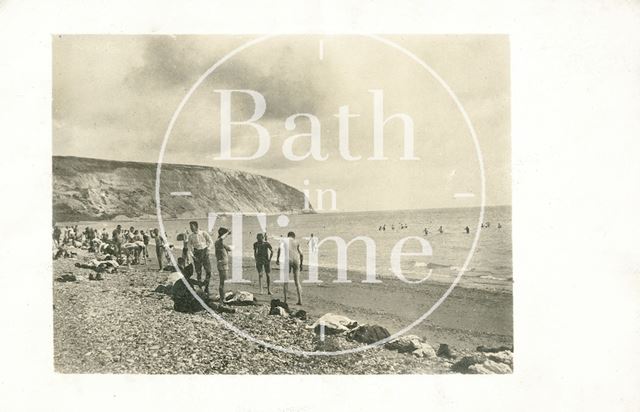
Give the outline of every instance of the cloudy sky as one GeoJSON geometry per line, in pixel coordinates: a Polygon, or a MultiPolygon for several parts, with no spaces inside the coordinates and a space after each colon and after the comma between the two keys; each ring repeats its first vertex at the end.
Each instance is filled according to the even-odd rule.
{"type": "MultiPolygon", "coordinates": [[[[210,75],[191,96],[177,120],[167,145],[164,162],[197,164],[243,170],[272,177],[298,188],[323,189],[335,189],[339,211],[478,206],[480,199],[480,169],[473,142],[459,111],[442,86],[414,61],[396,49],[369,38],[346,36],[290,36],[267,39],[233,56],[210,75]],[[220,93],[218,89],[252,89],[266,97],[266,112],[258,122],[270,132],[270,149],[265,155],[252,161],[216,160],[220,150],[220,93]],[[403,122],[394,118],[384,128],[384,153],[388,160],[367,160],[373,153],[373,89],[384,91],[384,117],[403,112],[413,118],[415,154],[420,160],[403,160],[403,122]],[[312,158],[294,162],[283,155],[283,142],[296,135],[310,132],[310,121],[298,118],[295,130],[286,130],[285,119],[297,113],[310,113],[319,119],[323,162],[312,158]],[[348,162],[339,155],[337,108],[347,105],[354,117],[349,120],[349,151],[362,159],[348,162]],[[475,197],[460,197],[458,193],[473,193],[475,197]]],[[[255,37],[225,36],[53,36],[53,154],[132,161],[157,162],[162,141],[172,115],[191,86],[214,62],[255,37]]],[[[391,40],[415,54],[435,70],[457,95],[475,125],[485,165],[488,205],[511,204],[509,46],[507,36],[389,36],[391,40]]],[[[232,127],[232,155],[249,156],[257,150],[256,130],[247,126],[232,127]]],[[[245,120],[253,113],[254,103],[247,95],[232,95],[232,119],[245,120]]],[[[309,150],[309,137],[296,138],[292,150],[301,156],[309,150]]],[[[198,191],[186,182],[180,190],[198,191]]]]}

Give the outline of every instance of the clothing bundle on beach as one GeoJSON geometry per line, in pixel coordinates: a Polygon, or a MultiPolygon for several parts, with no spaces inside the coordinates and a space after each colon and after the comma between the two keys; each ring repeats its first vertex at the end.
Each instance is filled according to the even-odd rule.
{"type": "Polygon", "coordinates": [[[252,293],[244,291],[238,291],[236,292],[227,292],[223,300],[225,304],[236,305],[258,305],[257,300],[252,293]]]}
{"type": "Polygon", "coordinates": [[[358,322],[345,316],[331,313],[327,313],[321,317],[311,325],[306,327],[310,329],[314,329],[316,333],[321,333],[321,329],[324,328],[324,334],[337,334],[350,331],[358,326],[358,322]]]}

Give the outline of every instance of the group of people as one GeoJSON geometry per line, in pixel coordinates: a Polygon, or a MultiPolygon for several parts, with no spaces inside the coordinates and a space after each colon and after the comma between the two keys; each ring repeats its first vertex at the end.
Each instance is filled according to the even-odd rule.
{"type": "MultiPolygon", "coordinates": [[[[213,240],[207,231],[200,229],[197,221],[191,221],[189,225],[189,231],[178,234],[178,240],[183,242],[182,255],[177,259],[178,267],[183,275],[190,280],[195,271],[196,277],[196,283],[207,296],[209,292],[209,286],[212,275],[212,266],[210,260],[209,250],[213,247],[219,279],[218,289],[221,304],[224,304],[225,288],[225,282],[228,278],[230,273],[229,262],[231,247],[225,243],[225,239],[232,233],[227,228],[221,227],[217,230],[217,240],[213,240]]],[[[302,304],[302,290],[299,275],[303,262],[303,254],[294,232],[289,232],[286,238],[281,238],[277,253],[276,266],[280,260],[281,255],[288,261],[289,271],[293,276],[298,298],[297,304],[302,304]]],[[[258,278],[260,293],[263,293],[263,277],[266,277],[266,287],[268,295],[272,295],[271,288],[271,263],[274,253],[273,248],[269,241],[266,233],[258,233],[253,248],[253,252],[258,278]]],[[[312,234],[310,242],[316,239],[312,234]]],[[[285,302],[286,300],[286,283],[285,285],[285,302]]]]}
{"type": "MultiPolygon", "coordinates": [[[[145,264],[150,257],[148,248],[153,239],[159,271],[166,270],[165,263],[170,263],[169,251],[175,247],[168,240],[166,232],[163,237],[157,228],[148,230],[137,229],[132,226],[127,229],[118,224],[109,235],[105,227],[101,231],[88,226],[80,232],[77,225],[61,227],[54,224],[53,231],[54,247],[59,251],[71,247],[87,249],[91,252],[109,254],[122,264],[145,264]]],[[[217,238],[215,242],[207,231],[200,229],[197,221],[190,221],[188,230],[178,234],[177,240],[183,242],[182,252],[177,261],[181,273],[188,279],[196,274],[196,283],[204,293],[208,295],[212,272],[209,250],[213,249],[219,278],[220,303],[224,303],[225,289],[225,281],[229,276],[229,255],[232,248],[224,242],[231,233],[227,228],[222,227],[217,230],[217,238]]],[[[286,238],[280,237],[276,258],[276,266],[282,257],[288,261],[289,271],[293,276],[298,298],[297,303],[302,305],[300,275],[304,257],[294,232],[289,232],[286,238]]],[[[271,296],[271,262],[274,254],[273,247],[269,242],[266,233],[258,233],[253,247],[253,251],[258,277],[260,292],[263,293],[263,277],[266,277],[266,292],[271,296]]],[[[313,250],[317,248],[317,240],[312,233],[309,242],[313,250]]],[[[54,253],[54,258],[61,256],[54,253]]]]}
{"type": "MultiPolygon", "coordinates": [[[[490,227],[490,222],[486,222],[481,224],[481,228],[485,229],[490,227]]],[[[427,227],[426,226],[423,230],[424,236],[429,235],[429,231],[427,227]]],[[[469,226],[465,226],[464,231],[466,234],[470,234],[470,230],[469,226]]],[[[445,232],[444,231],[443,226],[440,226],[437,231],[441,234],[445,232]]],[[[501,229],[502,227],[501,223],[498,223],[497,226],[498,229],[501,229]]]]}
{"type": "MultiPolygon", "coordinates": [[[[441,234],[445,233],[444,232],[443,226],[440,226],[437,231],[441,234]]],[[[425,235],[425,236],[429,234],[429,232],[428,228],[425,227],[423,230],[423,232],[425,235]]]]}
{"type": "MultiPolygon", "coordinates": [[[[148,247],[152,238],[156,238],[156,245],[158,245],[160,237],[157,229],[143,230],[132,227],[125,229],[119,224],[110,234],[105,227],[101,230],[88,226],[82,231],[76,226],[59,226],[54,223],[52,232],[53,238],[54,258],[72,255],[68,251],[73,248],[86,249],[90,252],[107,254],[128,265],[146,263],[149,256],[148,247]]],[[[160,264],[163,256],[159,253],[158,257],[160,264]]]]}
{"type": "MultiPolygon", "coordinates": [[[[408,229],[408,224],[404,223],[399,223],[398,226],[399,230],[408,229]]],[[[380,226],[379,225],[378,231],[385,231],[387,230],[387,226],[388,225],[384,224],[380,226]]],[[[395,224],[391,224],[390,229],[390,230],[394,231],[397,229],[396,228],[395,224]]]]}

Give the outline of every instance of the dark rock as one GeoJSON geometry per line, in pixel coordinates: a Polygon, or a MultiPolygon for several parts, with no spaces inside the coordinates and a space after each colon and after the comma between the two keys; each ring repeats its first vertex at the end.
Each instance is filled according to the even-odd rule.
{"type": "MultiPolygon", "coordinates": [[[[195,298],[182,280],[175,282],[171,290],[173,302],[174,302],[174,310],[185,313],[195,313],[204,310],[203,306],[195,298]]],[[[204,300],[208,297],[199,291],[196,291],[199,297],[204,300]]],[[[193,289],[195,284],[192,280],[188,280],[193,289]]]]}
{"type": "MultiPolygon", "coordinates": [[[[184,313],[194,313],[202,311],[205,309],[189,290],[182,279],[173,283],[173,286],[169,286],[174,304],[174,310],[184,313]]],[[[236,313],[236,310],[225,305],[214,303],[212,299],[207,295],[204,292],[194,289],[198,297],[200,297],[208,307],[219,313],[236,313]]],[[[199,282],[189,279],[185,279],[193,287],[199,282]]]]}
{"type": "Polygon", "coordinates": [[[205,302],[215,311],[219,313],[236,313],[236,309],[223,305],[215,303],[212,302],[207,299],[205,302]]]}
{"type": "Polygon", "coordinates": [[[290,316],[294,317],[292,318],[296,318],[305,321],[307,320],[307,315],[306,311],[302,310],[299,310],[290,316]]]}
{"type": "Polygon", "coordinates": [[[354,330],[348,333],[347,338],[353,340],[363,343],[368,344],[372,344],[377,342],[390,336],[390,334],[387,329],[381,326],[377,325],[370,325],[366,324],[358,327],[354,330]]]}
{"type": "Polygon", "coordinates": [[[288,304],[279,300],[280,299],[272,299],[270,305],[270,310],[269,314],[272,315],[279,315],[280,311],[276,308],[280,307],[284,309],[287,313],[290,313],[290,310],[288,304]]]}
{"type": "Polygon", "coordinates": [[[440,345],[437,352],[437,356],[440,357],[450,359],[454,359],[457,357],[456,355],[445,342],[444,344],[440,344],[440,345]]]}
{"type": "Polygon", "coordinates": [[[508,351],[513,352],[513,347],[504,346],[496,347],[492,348],[483,346],[479,346],[475,349],[479,352],[488,353],[495,353],[504,351],[508,351]]]}
{"type": "Polygon", "coordinates": [[[56,281],[61,282],[73,282],[77,281],[77,279],[75,275],[71,274],[64,274],[56,279],[56,281]]]}
{"type": "Polygon", "coordinates": [[[452,365],[451,368],[452,371],[460,373],[473,373],[469,371],[469,367],[476,364],[481,364],[485,362],[487,358],[484,354],[480,353],[475,354],[470,356],[466,356],[461,359],[457,362],[452,365]]]}
{"type": "Polygon", "coordinates": [[[391,350],[397,351],[401,353],[412,352],[420,347],[420,346],[423,341],[421,338],[415,335],[405,335],[385,344],[385,348],[391,350]]]}
{"type": "Polygon", "coordinates": [[[158,285],[154,291],[154,292],[159,293],[170,295],[172,294],[172,286],[170,285],[158,285]]]}

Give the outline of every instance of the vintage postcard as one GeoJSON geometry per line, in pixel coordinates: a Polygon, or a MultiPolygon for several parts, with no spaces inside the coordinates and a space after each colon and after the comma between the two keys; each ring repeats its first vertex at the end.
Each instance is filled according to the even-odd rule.
{"type": "Polygon", "coordinates": [[[245,35],[55,35],[51,36],[53,97],[52,223],[54,368],[59,373],[192,374],[510,374],[517,368],[513,337],[513,281],[511,201],[510,40],[509,35],[245,35]]]}

